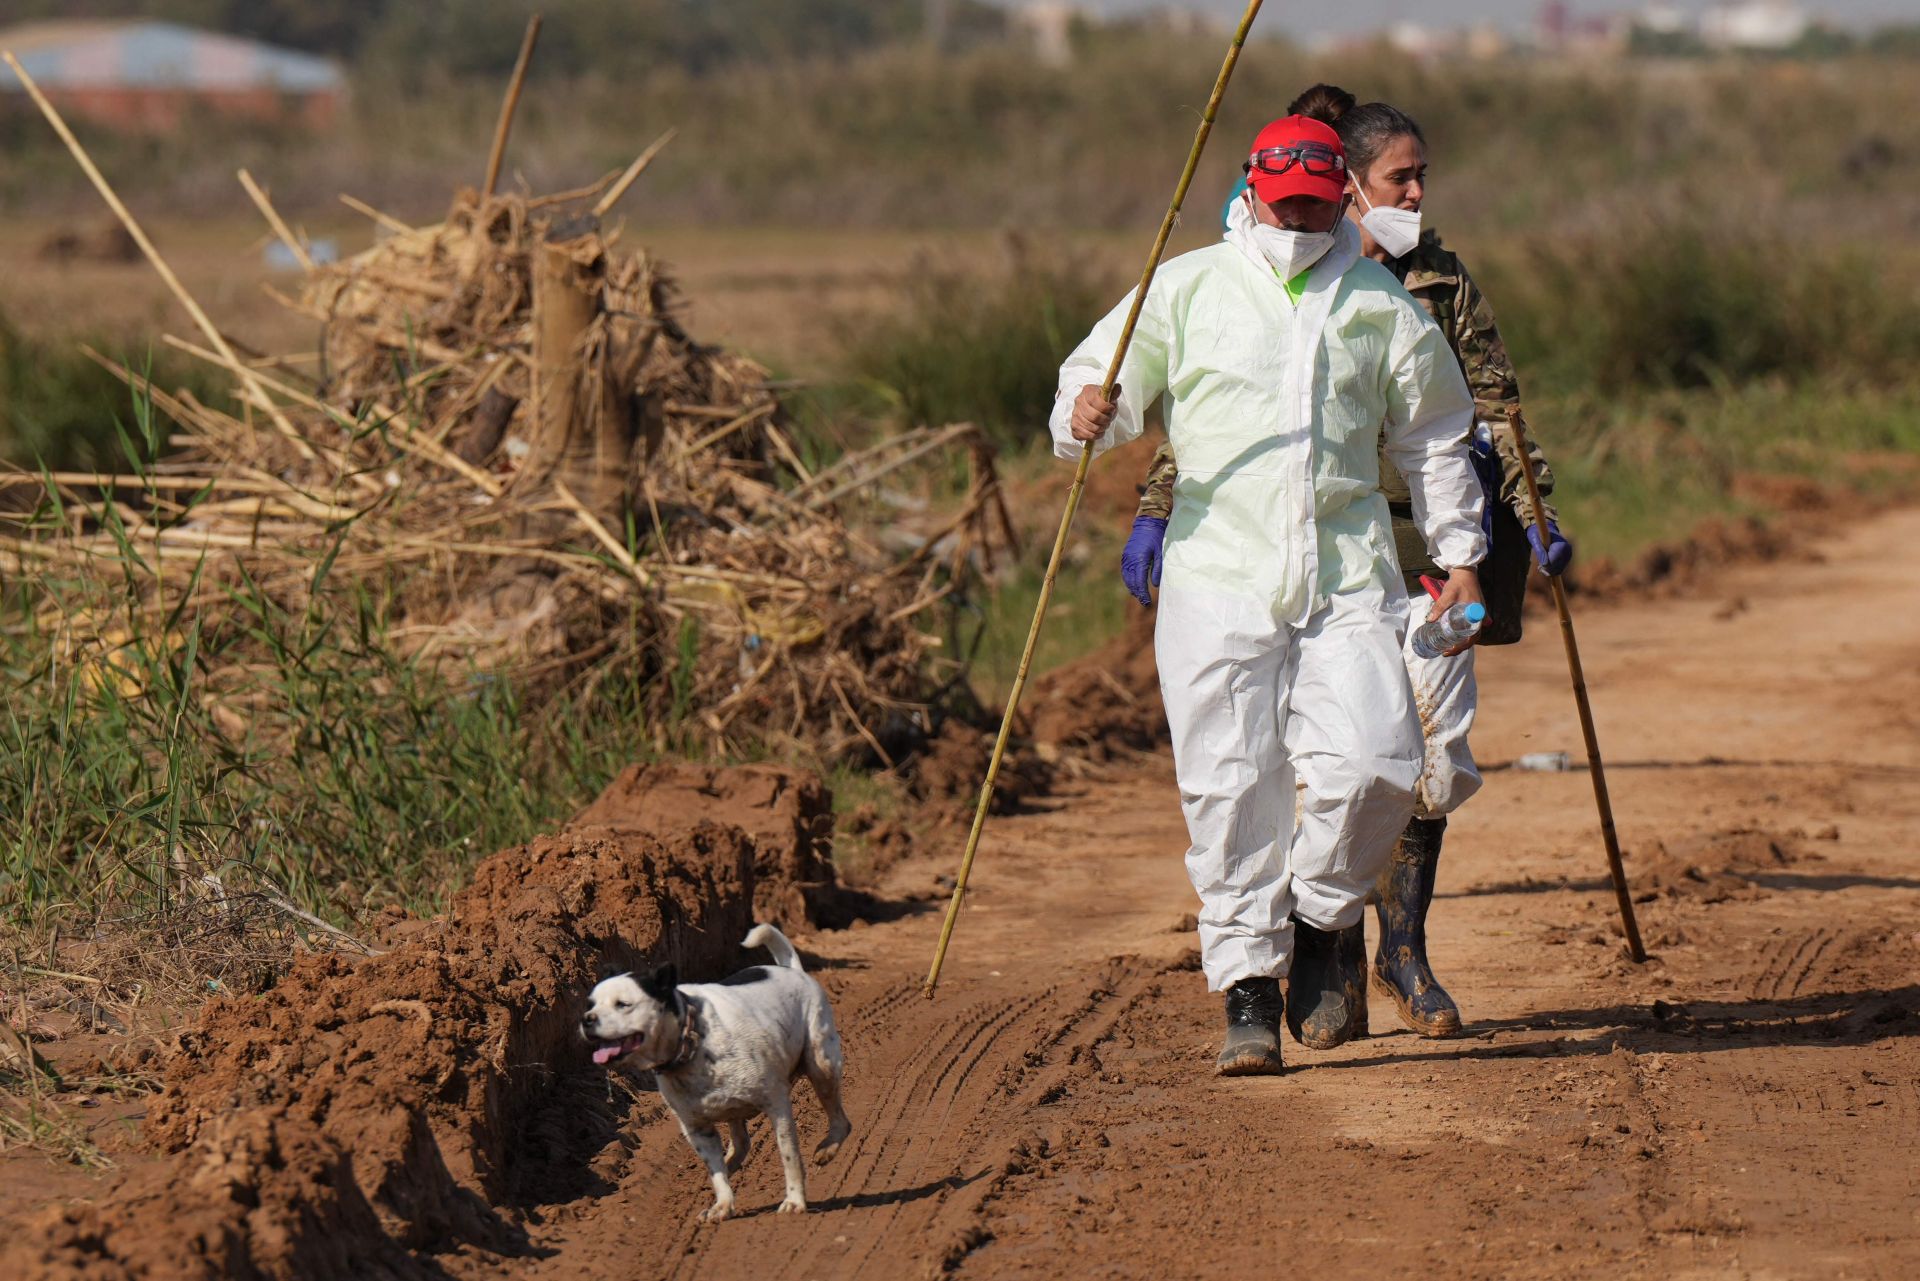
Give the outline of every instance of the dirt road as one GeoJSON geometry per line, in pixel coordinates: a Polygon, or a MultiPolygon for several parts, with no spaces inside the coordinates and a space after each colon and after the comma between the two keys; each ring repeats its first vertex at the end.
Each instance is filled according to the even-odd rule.
{"type": "MultiPolygon", "coordinates": [[[[1372,1039],[1318,1055],[1289,1044],[1285,1078],[1220,1080],[1209,1072],[1219,1009],[1195,972],[1170,761],[1150,758],[989,828],[973,897],[938,1001],[917,994],[938,921],[929,915],[806,941],[823,962],[847,1038],[854,1139],[811,1183],[814,1214],[776,1217],[779,1171],[766,1140],[736,1183],[746,1219],[696,1227],[706,1182],[670,1125],[635,1125],[632,1150],[603,1153],[593,1193],[538,1211],[537,1261],[445,1260],[455,1274],[584,1278],[1006,1276],[1142,1277],[1367,1272],[1452,1277],[1912,1277],[1920,1264],[1920,734],[1916,642],[1920,565],[1883,552],[1920,543],[1920,513],[1882,517],[1823,549],[1824,559],[1734,572],[1691,600],[1589,611],[1581,631],[1651,962],[1629,965],[1616,940],[1586,775],[1496,771],[1451,831],[1435,915],[1434,955],[1470,1021],[1461,1041],[1416,1040],[1376,1003],[1372,1039]]],[[[1541,624],[1523,647],[1486,653],[1478,750],[1486,763],[1579,745],[1556,632],[1541,624]]],[[[802,1137],[821,1128],[809,1099],[802,1137]]]]}

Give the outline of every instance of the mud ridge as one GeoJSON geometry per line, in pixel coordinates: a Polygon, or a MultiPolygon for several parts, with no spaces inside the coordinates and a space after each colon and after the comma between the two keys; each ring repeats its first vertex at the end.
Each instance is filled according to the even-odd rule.
{"type": "Polygon", "coordinates": [[[831,901],[832,870],[820,845],[830,823],[830,800],[818,780],[798,770],[651,766],[630,770],[563,831],[487,858],[441,918],[404,928],[392,949],[372,957],[308,956],[262,997],[213,1001],[180,1041],[146,1122],[149,1142],[173,1158],[132,1175],[89,1206],[50,1210],[14,1226],[0,1255],[0,1275],[25,1278],[442,1277],[436,1257],[469,1248],[516,1256],[530,1248],[512,1206],[555,1200],[552,1171],[583,1166],[521,1137],[575,1134],[590,1152],[618,1123],[612,1115],[554,1121],[553,1108],[592,1109],[591,1091],[567,1088],[591,1069],[574,1027],[580,999],[602,971],[672,961],[691,977],[725,972],[739,962],[738,944],[761,908],[793,929],[806,924],[809,899],[831,901]]]}

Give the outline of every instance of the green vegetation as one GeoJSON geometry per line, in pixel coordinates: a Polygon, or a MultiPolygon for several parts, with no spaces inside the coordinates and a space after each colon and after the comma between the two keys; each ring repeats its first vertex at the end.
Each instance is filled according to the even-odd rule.
{"type": "MultiPolygon", "coordinates": [[[[668,126],[681,130],[625,207],[643,225],[1009,227],[1028,232],[1124,227],[1151,234],[1221,57],[1218,39],[1106,29],[1083,38],[1070,72],[1042,64],[1017,44],[980,45],[946,57],[912,44],[751,61],[752,74],[704,74],[680,61],[642,74],[598,69],[551,34],[517,119],[508,165],[540,190],[561,190],[623,165],[668,126]]],[[[1618,218],[1714,211],[1734,200],[1743,225],[1810,233],[1905,234],[1898,197],[1920,185],[1920,81],[1896,58],[1863,55],[1821,63],[1706,63],[1686,65],[1419,64],[1387,52],[1361,50],[1318,59],[1270,38],[1249,47],[1195,185],[1196,209],[1226,193],[1238,164],[1235,148],[1306,85],[1324,77],[1408,108],[1422,122],[1434,151],[1432,213],[1443,225],[1484,234],[1591,232],[1618,218]],[[1807,145],[1804,109],[1817,105],[1820,143],[1807,145]]],[[[124,138],[82,130],[109,173],[140,173],[142,210],[246,212],[231,171],[249,165],[292,219],[335,210],[342,189],[406,217],[437,218],[455,186],[476,182],[497,112],[502,76],[435,71],[430,40],[406,46],[407,64],[364,72],[341,125],[322,137],[205,119],[169,138],[124,138]]],[[[67,157],[37,117],[0,112],[0,210],[62,209],[92,202],[67,157]]],[[[518,27],[489,38],[503,66],[517,47],[518,27]]]]}
{"type": "MultiPolygon", "coordinates": [[[[1048,620],[1036,646],[1032,673],[1042,673],[1080,657],[1123,630],[1128,611],[1142,608],[1123,589],[1118,577],[1119,553],[1127,526],[1104,526],[1083,514],[1077,527],[1074,562],[1062,568],[1049,607],[1048,620]]],[[[1037,541],[1020,569],[985,605],[983,631],[973,669],[974,683],[986,705],[998,712],[1015,677],[1043,580],[1045,562],[1052,540],[1050,528],[1044,541],[1037,541]]],[[[1100,465],[1145,468],[1147,454],[1137,447],[1100,465]]],[[[1057,523],[1058,510],[1046,514],[1057,523]]]]}
{"type": "MultiPolygon", "coordinates": [[[[111,468],[124,456],[119,421],[129,397],[122,379],[80,351],[82,339],[45,340],[23,336],[0,313],[0,459],[57,470],[98,470],[111,468]]],[[[124,355],[117,344],[94,338],[90,346],[147,375],[163,387],[183,389],[209,404],[218,404],[224,393],[204,366],[180,356],[169,360],[124,355]]]]}
{"type": "MultiPolygon", "coordinates": [[[[54,568],[3,584],[0,673],[8,694],[0,723],[0,908],[19,919],[120,905],[164,907],[186,879],[237,876],[324,911],[396,903],[430,908],[471,860],[544,829],[591,797],[621,768],[676,740],[675,725],[646,725],[636,682],[615,675],[586,691],[561,691],[535,706],[509,681],[452,680],[407,653],[388,628],[388,602],[373,581],[322,593],[333,556],[319,556],[312,567],[312,605],[293,613],[247,583],[225,589],[225,624],[183,609],[162,620],[141,609],[153,550],[120,536],[118,557],[79,574],[54,568]],[[76,635],[111,637],[110,644],[79,646],[76,635]]],[[[159,419],[137,400],[120,470],[137,472],[158,447],[159,419]]],[[[58,526],[79,514],[46,502],[28,524],[58,526]]],[[[85,515],[108,530],[123,529],[116,507],[102,504],[85,515]]],[[[153,495],[121,493],[122,502],[148,502],[153,495]]]]}
{"type": "Polygon", "coordinates": [[[1920,357],[1920,295],[1914,262],[1866,247],[1796,246],[1783,239],[1709,228],[1687,219],[1660,222],[1644,219],[1616,225],[1603,234],[1553,239],[1539,237],[1470,257],[1470,266],[1494,302],[1503,334],[1528,390],[1568,394],[1591,390],[1626,399],[1675,388],[1729,389],[1758,380],[1829,380],[1837,386],[1897,386],[1920,357]]]}
{"type": "Polygon", "coordinates": [[[1560,476],[1559,505],[1587,554],[1630,555],[1650,541],[1680,537],[1701,517],[1749,509],[1740,478],[1784,474],[1832,484],[1873,485],[1896,470],[1871,455],[1920,450],[1920,403],[1906,373],[1920,357],[1920,298],[1913,259],[1860,246],[1792,249],[1785,240],[1709,229],[1688,220],[1664,224],[1645,220],[1614,227],[1604,236],[1512,243],[1467,258],[1496,308],[1532,411],[1531,419],[1560,476]]]}
{"type": "MultiPolygon", "coordinates": [[[[1429,211],[1492,297],[1560,483],[1559,504],[1584,557],[1626,554],[1761,497],[1743,477],[1776,473],[1853,486],[1886,483],[1920,447],[1920,395],[1906,385],[1920,348],[1920,265],[1902,251],[1904,194],[1920,182],[1920,80],[1873,61],[1641,70],[1417,65],[1371,52],[1318,61],[1271,41],[1250,51],[1198,182],[1181,243],[1208,240],[1243,138],[1309,81],[1325,77],[1403,105],[1424,122],[1435,160],[1429,211]],[[1791,104],[1812,102],[1826,123],[1814,146],[1791,104]]],[[[452,681],[405,657],[374,582],[296,614],[238,588],[246,628],[222,633],[190,616],[154,623],[132,608],[147,572],[133,546],[100,573],[6,582],[0,645],[0,909],[30,917],[117,902],[155,903],[204,870],[259,880],[330,916],[389,901],[428,907],[470,859],[551,824],[633,758],[674,747],[676,726],[645,724],[638,690],[612,682],[535,701],[511,682],[452,681]],[[123,618],[112,652],[71,652],[63,619],[123,618]]],[[[1219,58],[1217,42],[1109,30],[1086,37],[1071,74],[987,45],[949,58],[880,42],[911,6],[871,7],[874,35],[795,47],[748,75],[700,75],[698,56],[652,75],[611,77],[574,61],[564,8],[550,8],[547,78],[524,101],[511,159],[537,188],[564,188],[618,166],[669,124],[683,131],[629,200],[637,241],[658,223],[1015,228],[1024,238],[996,271],[928,264],[882,313],[840,318],[839,374],[799,403],[800,449],[816,465],[876,433],[925,422],[977,421],[1001,444],[1004,471],[1023,480],[1053,463],[1036,457],[1059,359],[1128,282],[1060,248],[1091,227],[1151,232],[1219,58]]],[[[498,100],[497,68],[511,56],[524,6],[497,4],[485,56],[445,49],[438,70],[368,82],[339,136],[294,139],[229,122],[168,139],[90,139],[110,173],[142,174],[141,201],[159,209],[240,208],[230,171],[249,164],[296,219],[351,189],[405,215],[437,216],[453,186],[474,181],[498,100]]],[[[61,467],[138,466],[156,452],[158,428],[137,404],[124,441],[111,411],[126,395],[65,341],[29,340],[0,327],[0,452],[61,467]]],[[[1042,670],[1099,645],[1127,616],[1116,562],[1128,515],[1112,506],[1084,511],[1036,664],[1042,670]]],[[[997,596],[978,605],[977,685],[990,696],[1011,681],[1058,509],[1015,513],[1038,536],[997,596]]],[[[51,208],[76,200],[71,164],[34,120],[0,121],[0,208],[51,208]]],[[[444,5],[390,11],[435,48],[444,5]]],[[[844,806],[886,801],[844,777],[844,806]]],[[[1100,466],[1144,470],[1138,448],[1100,466]]],[[[157,379],[213,394],[170,367],[157,379]]]]}
{"type": "Polygon", "coordinates": [[[1839,490],[1886,491],[1897,488],[1911,494],[1920,457],[1920,393],[1900,388],[1843,391],[1816,382],[1799,385],[1760,382],[1722,391],[1671,391],[1622,402],[1601,396],[1537,399],[1532,417],[1546,439],[1558,481],[1557,505],[1583,556],[1631,557],[1653,542],[1682,539],[1704,518],[1731,514],[1776,515],[1770,478],[1800,478],[1839,490]]]}
{"type": "MultiPolygon", "coordinates": [[[[153,17],[242,35],[375,66],[403,66],[408,72],[502,74],[512,65],[523,28],[532,13],[541,13],[551,62],[581,72],[637,77],[670,66],[710,69],[744,61],[783,61],[802,56],[849,52],[928,33],[927,7],[918,0],[622,0],[336,0],[326,4],[291,0],[12,0],[10,19],[153,17]]],[[[949,4],[946,36],[964,39],[999,33],[1005,26],[1004,12],[974,0],[949,4]]]]}
{"type": "Polygon", "coordinates": [[[912,275],[895,310],[843,320],[843,369],[846,377],[894,409],[905,422],[934,424],[967,421],[980,425],[999,445],[1018,449],[1030,446],[1053,398],[1060,359],[1113,304],[1121,289],[1083,262],[1039,255],[1023,239],[1009,238],[1007,262],[1000,273],[984,274],[926,264],[912,275]]]}

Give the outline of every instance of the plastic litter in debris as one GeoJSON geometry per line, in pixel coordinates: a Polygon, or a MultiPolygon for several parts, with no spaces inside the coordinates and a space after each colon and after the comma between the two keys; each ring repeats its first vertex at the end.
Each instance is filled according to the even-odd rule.
{"type": "MultiPolygon", "coordinates": [[[[282,241],[276,239],[268,242],[263,252],[263,257],[266,267],[277,270],[295,270],[304,266],[290,247],[282,241]]],[[[307,243],[306,248],[309,259],[316,266],[333,264],[340,261],[339,243],[331,239],[322,239],[307,243]]]]}

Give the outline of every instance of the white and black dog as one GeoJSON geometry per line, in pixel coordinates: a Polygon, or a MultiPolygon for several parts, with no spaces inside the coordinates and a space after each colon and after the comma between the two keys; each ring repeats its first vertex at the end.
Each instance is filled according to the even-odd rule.
{"type": "Polygon", "coordinates": [[[674,1113],[688,1141],[710,1172],[716,1202],[700,1217],[715,1221],[731,1216],[736,1201],[727,1176],[742,1166],[750,1148],[746,1120],[759,1112],[771,1117],[783,1167],[786,1191],[779,1213],[806,1211],[803,1164],[791,1102],[791,1082],[804,1071],[829,1118],[828,1134],[815,1150],[815,1160],[825,1162],[835,1154],[852,1129],[841,1103],[842,1047],[827,996],[818,983],[806,974],[796,950],[779,930],[759,923],[745,936],[744,947],[767,947],[777,964],[747,968],[718,983],[678,986],[673,965],[660,966],[648,979],[618,975],[596,984],[580,1024],[583,1037],[595,1044],[594,1061],[603,1065],[620,1058],[655,1072],[660,1093],[674,1113]],[[716,1126],[724,1122],[729,1130],[724,1151],[716,1126]]]}

